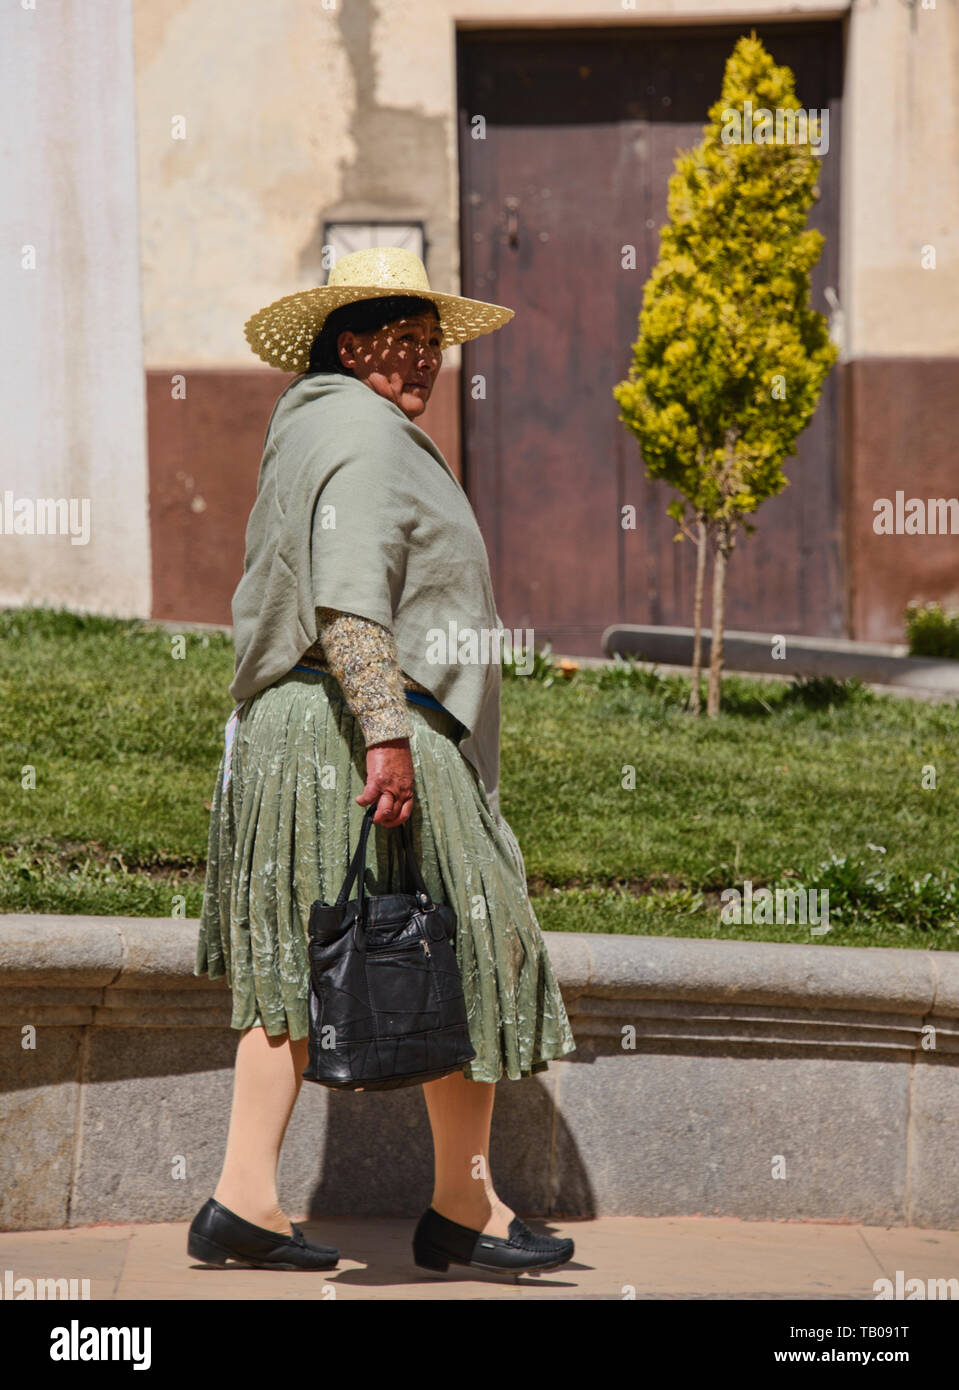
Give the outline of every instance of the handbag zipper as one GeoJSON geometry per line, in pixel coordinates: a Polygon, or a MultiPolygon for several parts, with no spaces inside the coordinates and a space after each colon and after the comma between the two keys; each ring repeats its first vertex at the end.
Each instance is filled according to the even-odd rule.
{"type": "Polygon", "coordinates": [[[420,937],[415,941],[411,941],[401,945],[389,944],[391,945],[368,948],[370,955],[385,954],[398,952],[415,950],[417,945],[421,947],[426,955],[431,957],[432,953],[425,938],[420,937]]]}

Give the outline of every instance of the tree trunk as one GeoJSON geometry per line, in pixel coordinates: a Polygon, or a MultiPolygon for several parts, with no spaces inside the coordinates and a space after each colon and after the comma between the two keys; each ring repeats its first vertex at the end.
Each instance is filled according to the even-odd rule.
{"type": "Polygon", "coordinates": [[[707,716],[716,716],[720,708],[723,661],[724,616],[726,566],[731,544],[731,526],[728,521],[722,520],[714,524],[714,550],[711,649],[707,701],[707,716]]]}
{"type": "Polygon", "coordinates": [[[701,710],[701,692],[700,683],[702,664],[702,620],[707,541],[705,519],[701,512],[697,517],[697,562],[694,601],[694,635],[690,703],[690,712],[698,716],[701,710]]]}

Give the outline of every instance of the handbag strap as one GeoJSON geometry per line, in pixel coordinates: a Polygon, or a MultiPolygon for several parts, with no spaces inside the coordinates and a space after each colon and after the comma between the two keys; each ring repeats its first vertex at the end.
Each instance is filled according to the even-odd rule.
{"type": "Polygon", "coordinates": [[[414,848],[410,821],[406,820],[399,828],[400,832],[400,856],[402,868],[402,887],[408,889],[411,884],[416,893],[431,901],[414,848]]]}
{"type": "Polygon", "coordinates": [[[359,891],[362,896],[363,888],[363,874],[360,866],[365,864],[366,847],[372,825],[377,802],[372,804],[367,810],[365,814],[356,848],[350,862],[347,873],[334,905],[341,908],[345,906],[349,899],[349,894],[354,881],[359,873],[359,891]]]}
{"type": "MultiPolygon", "coordinates": [[[[353,883],[357,881],[358,917],[362,922],[365,900],[365,865],[367,845],[377,805],[375,801],[366,811],[357,844],[335,905],[341,908],[346,906],[353,883]]],[[[401,890],[408,891],[411,884],[417,895],[425,900],[424,906],[429,905],[431,900],[414,850],[409,820],[399,826],[400,842],[401,890]]]]}

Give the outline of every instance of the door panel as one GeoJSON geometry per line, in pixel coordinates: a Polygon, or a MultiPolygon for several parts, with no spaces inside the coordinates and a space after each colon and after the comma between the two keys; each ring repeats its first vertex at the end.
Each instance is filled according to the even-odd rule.
{"type": "MultiPolygon", "coordinates": [[[[617,621],[690,625],[695,555],[689,543],[677,544],[665,509],[673,493],[646,480],[636,441],[619,421],[611,386],[627,375],[645,282],[655,262],[675,153],[696,143],[709,106],[719,96],[724,63],[741,30],[725,26],[706,30],[601,30],[461,35],[459,54],[462,264],[464,293],[514,307],[517,316],[506,328],[464,346],[463,405],[465,481],[489,547],[500,615],[508,626],[534,627],[537,641],[571,653],[599,654],[602,629],[617,621]],[[622,531],[619,508],[627,502],[637,506],[637,531],[622,531]],[[635,245],[637,269],[623,270],[621,247],[635,245]],[[474,116],[485,118],[485,139],[471,137],[474,116]],[[471,388],[476,377],[485,380],[485,399],[471,388]]],[[[727,610],[729,627],[833,635],[844,631],[840,555],[836,371],[786,473],[794,480],[783,496],[763,506],[755,535],[740,541],[730,565],[727,610]]],[[[775,60],[792,66],[803,106],[830,110],[830,145],[810,223],[826,232],[827,242],[813,277],[813,305],[825,312],[824,286],[838,287],[839,117],[842,33],[838,23],[756,27],[775,60]]]]}

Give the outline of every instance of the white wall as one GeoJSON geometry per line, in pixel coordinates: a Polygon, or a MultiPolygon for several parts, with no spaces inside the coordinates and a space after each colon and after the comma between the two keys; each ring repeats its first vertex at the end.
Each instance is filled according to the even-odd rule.
{"type": "Polygon", "coordinates": [[[43,602],[128,616],[149,614],[151,595],[138,230],[132,0],[35,0],[8,0],[0,9],[0,165],[4,189],[0,198],[0,293],[4,309],[0,379],[0,605],[43,602]],[[9,493],[31,510],[36,498],[88,500],[90,521],[89,543],[73,544],[69,535],[7,535],[9,493]],[[22,268],[25,246],[35,247],[36,269],[22,268]]]}
{"type": "Polygon", "coordinates": [[[916,1],[911,7],[893,0],[868,5],[859,0],[851,12],[847,53],[843,140],[842,277],[848,356],[946,356],[959,353],[959,8],[954,0],[916,1]],[[923,247],[935,250],[935,269],[922,267],[923,247]]]}
{"type": "MultiPolygon", "coordinates": [[[[612,26],[723,21],[841,14],[850,0],[482,0],[134,0],[141,159],[141,191],[146,359],[148,367],[256,367],[242,325],[255,310],[286,294],[324,282],[319,256],[324,217],[365,220],[425,218],[430,236],[429,274],[435,290],[459,291],[455,62],[457,26],[612,26]],[[186,116],[186,139],[171,139],[171,116],[186,116]]],[[[444,364],[458,366],[459,349],[450,349],[444,364]]]]}

